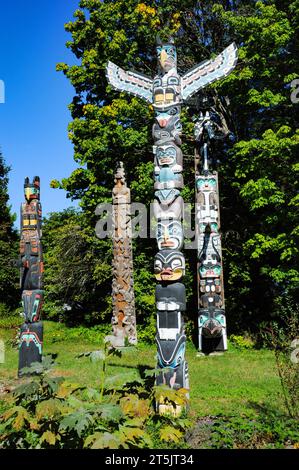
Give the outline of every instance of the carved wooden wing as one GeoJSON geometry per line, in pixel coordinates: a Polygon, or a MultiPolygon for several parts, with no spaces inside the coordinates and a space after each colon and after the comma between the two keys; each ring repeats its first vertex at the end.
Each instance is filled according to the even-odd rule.
{"type": "Polygon", "coordinates": [[[139,97],[150,103],[153,103],[153,80],[144,75],[134,72],[124,70],[115,64],[109,61],[106,70],[106,75],[109,82],[116,90],[120,91],[124,91],[139,97]]]}
{"type": "Polygon", "coordinates": [[[186,100],[203,88],[215,81],[228,75],[236,65],[238,57],[237,56],[237,48],[235,43],[234,42],[213,60],[207,60],[197,65],[182,77],[182,96],[184,100],[186,100]]]}

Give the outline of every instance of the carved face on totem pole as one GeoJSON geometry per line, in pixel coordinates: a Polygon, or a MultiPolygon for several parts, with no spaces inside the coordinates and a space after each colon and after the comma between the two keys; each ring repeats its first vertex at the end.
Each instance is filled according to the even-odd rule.
{"type": "Polygon", "coordinates": [[[182,125],[180,120],[180,116],[181,106],[171,106],[165,109],[165,107],[159,110],[156,110],[155,122],[153,128],[153,137],[157,145],[161,145],[168,144],[172,141],[176,144],[180,146],[182,142],[181,141],[180,136],[182,132],[182,125]]]}
{"type": "Polygon", "coordinates": [[[169,220],[162,220],[158,222],[156,234],[157,241],[159,250],[169,249],[170,250],[181,250],[183,243],[183,230],[181,222],[177,220],[167,221],[169,220]]]}
{"type": "Polygon", "coordinates": [[[180,280],[185,274],[185,260],[184,256],[181,252],[177,251],[169,250],[161,250],[155,257],[154,268],[155,276],[156,280],[161,281],[166,281],[170,282],[180,280]]]}
{"type": "Polygon", "coordinates": [[[207,310],[202,309],[199,318],[199,327],[202,331],[203,336],[207,338],[213,338],[221,336],[226,326],[226,321],[225,317],[224,310],[220,309],[205,309],[207,310]]]}
{"type": "Polygon", "coordinates": [[[202,279],[211,278],[220,278],[221,273],[222,269],[221,267],[221,263],[216,263],[210,262],[206,264],[202,264],[199,269],[200,278],[202,279]]]}
{"type": "Polygon", "coordinates": [[[162,168],[169,168],[175,173],[181,173],[183,170],[183,157],[181,149],[173,143],[169,144],[161,145],[156,148],[155,159],[155,174],[159,174],[162,168]]]}
{"type": "Polygon", "coordinates": [[[156,50],[157,52],[158,64],[162,73],[164,74],[168,72],[172,69],[177,67],[177,53],[176,48],[173,42],[173,40],[170,40],[169,43],[162,44],[158,44],[156,50]]]}
{"type": "Polygon", "coordinates": [[[183,227],[181,222],[183,215],[183,200],[181,196],[178,196],[172,204],[168,206],[160,205],[157,200],[154,203],[154,214],[157,220],[158,220],[156,232],[156,237],[159,249],[160,250],[168,249],[169,250],[181,250],[183,244],[184,236],[183,227]]]}
{"type": "Polygon", "coordinates": [[[37,176],[35,176],[32,183],[31,184],[28,176],[25,180],[24,187],[24,192],[25,198],[28,204],[33,200],[39,200],[40,198],[40,178],[37,176]]]}

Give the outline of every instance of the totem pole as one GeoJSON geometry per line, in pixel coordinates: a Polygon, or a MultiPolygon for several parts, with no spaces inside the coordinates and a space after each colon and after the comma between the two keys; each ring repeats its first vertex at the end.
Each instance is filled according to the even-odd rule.
{"type": "Polygon", "coordinates": [[[20,335],[19,364],[19,376],[21,376],[23,367],[30,367],[33,362],[42,362],[43,326],[41,320],[41,312],[43,301],[42,279],[43,269],[43,260],[41,240],[42,233],[41,228],[42,210],[40,202],[40,181],[39,177],[34,177],[32,184],[27,177],[24,185],[25,201],[21,206],[21,229],[20,252],[20,282],[22,294],[22,300],[24,323],[21,327],[20,335]]]}
{"type": "MultiPolygon", "coordinates": [[[[184,203],[180,193],[183,187],[183,156],[180,148],[182,128],[180,114],[183,102],[201,89],[216,80],[230,73],[236,62],[236,46],[232,44],[213,60],[203,62],[181,77],[177,73],[177,55],[173,40],[163,45],[159,40],[157,51],[159,69],[158,74],[153,80],[136,72],[126,71],[109,61],[107,68],[107,77],[110,83],[115,89],[133,94],[153,105],[156,114],[153,129],[155,169],[154,174],[155,181],[154,186],[155,192],[154,213],[157,220],[157,240],[159,251],[155,258],[154,270],[158,284],[156,288],[158,366],[162,370],[156,377],[157,385],[164,384],[176,390],[189,388],[188,367],[185,357],[186,338],[182,313],[186,310],[185,288],[181,281],[185,273],[185,258],[181,251],[183,246],[183,231],[182,224],[184,203]]],[[[169,406],[162,402],[157,404],[158,412],[171,411],[169,406]]]]}
{"type": "Polygon", "coordinates": [[[200,111],[199,117],[195,125],[195,140],[196,144],[195,155],[196,235],[198,254],[197,274],[198,278],[198,336],[199,350],[203,353],[215,353],[227,350],[227,341],[225,307],[223,273],[220,227],[220,214],[219,193],[217,165],[218,164],[216,142],[223,140],[229,133],[224,116],[215,110],[213,96],[203,95],[197,100],[200,111]]]}
{"type": "Polygon", "coordinates": [[[133,273],[132,238],[131,215],[131,205],[130,190],[126,184],[124,168],[121,161],[115,175],[115,185],[113,191],[113,277],[112,290],[113,312],[112,322],[113,334],[105,338],[115,347],[124,347],[126,337],[129,344],[133,345],[137,344],[137,339],[134,290],[133,273]]]}

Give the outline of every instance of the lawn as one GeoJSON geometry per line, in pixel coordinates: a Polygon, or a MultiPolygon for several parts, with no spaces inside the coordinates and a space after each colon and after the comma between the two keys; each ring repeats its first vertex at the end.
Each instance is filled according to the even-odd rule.
{"type": "MultiPolygon", "coordinates": [[[[190,384],[190,406],[191,414],[195,416],[222,415],[237,415],[245,412],[258,405],[275,403],[276,408],[283,408],[279,379],[276,371],[274,355],[272,351],[266,350],[247,350],[241,351],[231,345],[228,352],[222,356],[198,357],[194,345],[189,343],[187,347],[187,358],[189,366],[190,384]]],[[[95,387],[99,382],[99,365],[90,361],[88,357],[76,358],[77,354],[101,348],[103,335],[99,332],[82,328],[69,329],[63,325],[51,322],[44,322],[45,334],[44,353],[57,354],[56,366],[52,373],[56,375],[62,375],[73,381],[95,387]]],[[[155,345],[140,344],[137,348],[125,350],[121,358],[112,358],[109,363],[107,372],[108,376],[126,371],[131,373],[132,378],[139,376],[141,371],[155,367],[156,361],[156,354],[155,345]]],[[[5,363],[0,365],[1,376],[0,387],[17,384],[16,378],[18,355],[16,348],[12,347],[11,342],[15,335],[15,329],[0,329],[0,337],[5,341],[6,347],[5,363]]]]}
{"type": "MultiPolygon", "coordinates": [[[[299,448],[299,439],[298,420],[287,417],[273,351],[263,349],[240,349],[230,343],[228,352],[220,356],[200,357],[190,341],[187,345],[187,360],[189,365],[190,387],[190,405],[188,415],[189,426],[185,431],[185,439],[172,445],[195,448],[299,448]]],[[[103,340],[105,327],[83,328],[85,327],[69,328],[62,324],[44,321],[44,354],[57,355],[55,364],[49,376],[64,377],[69,382],[100,390],[100,372],[101,362],[92,362],[89,357],[80,355],[103,348],[103,340]]],[[[137,347],[124,349],[121,357],[112,357],[108,359],[106,381],[112,380],[116,387],[123,389],[124,378],[120,375],[126,374],[125,382],[131,382],[137,378],[144,377],[144,370],[156,368],[156,346],[140,343],[137,347]]],[[[0,412],[8,408],[6,397],[11,396],[10,392],[19,384],[29,379],[17,380],[18,353],[15,344],[16,333],[18,329],[14,323],[9,321],[0,322],[0,337],[5,343],[5,363],[0,365],[0,412]]],[[[160,440],[156,441],[156,446],[166,445],[160,440]]],[[[163,423],[157,424],[155,433],[163,423]]]]}

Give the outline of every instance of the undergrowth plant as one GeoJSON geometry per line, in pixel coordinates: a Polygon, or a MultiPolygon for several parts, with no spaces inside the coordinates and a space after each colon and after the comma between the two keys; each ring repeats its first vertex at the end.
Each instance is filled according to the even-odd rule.
{"type": "Polygon", "coordinates": [[[176,418],[172,416],[156,416],[153,405],[162,395],[169,403],[181,405],[186,404],[186,393],[177,392],[166,387],[153,386],[155,370],[146,371],[144,376],[129,382],[127,373],[108,376],[107,371],[107,363],[110,357],[121,355],[120,351],[106,345],[104,350],[87,353],[93,361],[99,361],[99,388],[96,389],[67,381],[62,377],[53,377],[50,372],[53,365],[51,359],[46,358],[42,364],[34,364],[23,372],[38,372],[38,375],[16,389],[11,397],[6,399],[7,410],[0,417],[0,448],[38,449],[47,448],[73,448],[112,449],[180,447],[187,447],[183,439],[186,428],[192,424],[186,417],[176,418]]]}
{"type": "Polygon", "coordinates": [[[299,307],[290,301],[280,306],[281,318],[281,323],[273,322],[264,336],[268,345],[274,348],[277,370],[280,380],[281,387],[285,406],[290,417],[299,419],[299,307]]]}

